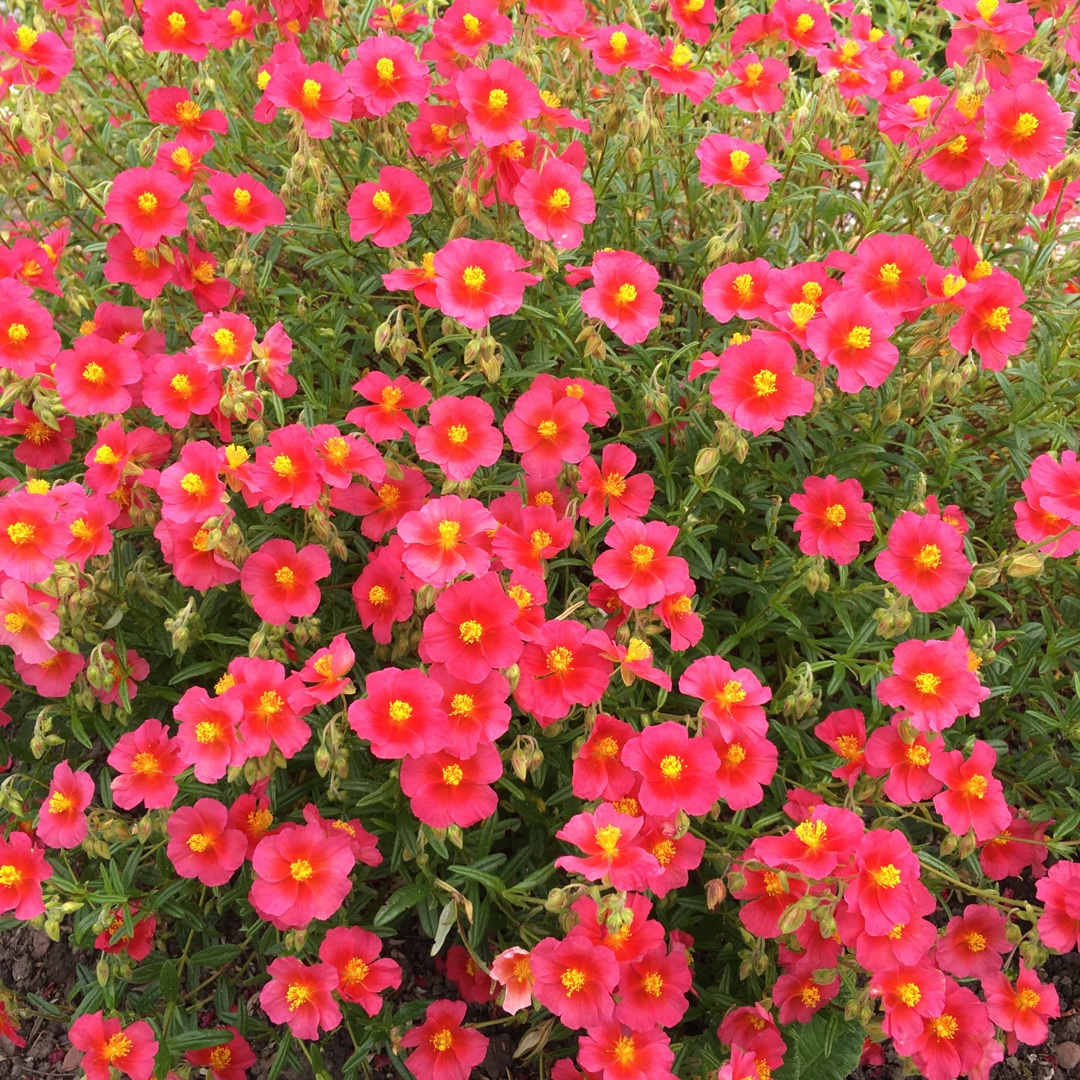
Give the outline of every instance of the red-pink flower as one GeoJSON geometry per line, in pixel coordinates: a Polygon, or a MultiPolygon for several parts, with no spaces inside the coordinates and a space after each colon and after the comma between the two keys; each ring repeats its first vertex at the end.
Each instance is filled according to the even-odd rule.
{"type": "Polygon", "coordinates": [[[990,164],[1001,167],[1012,160],[1027,177],[1038,179],[1064,158],[1065,141],[1074,114],[1062,110],[1041,81],[1025,81],[1013,86],[996,90],[987,96],[984,103],[984,140],[982,152],[990,164]]]}
{"type": "Polygon", "coordinates": [[[643,778],[637,798],[645,813],[670,816],[680,810],[691,815],[700,815],[709,812],[719,795],[719,783],[716,776],[720,762],[711,744],[704,738],[691,738],[683,725],[672,720],[648,727],[641,735],[628,741],[622,751],[622,761],[643,778]]]}
{"type": "Polygon", "coordinates": [[[417,454],[422,459],[439,465],[447,479],[455,481],[465,480],[472,476],[478,467],[492,465],[498,460],[503,448],[503,437],[493,423],[494,413],[490,405],[478,396],[446,396],[432,402],[429,409],[430,423],[417,431],[415,439],[417,454]]]}
{"type": "Polygon", "coordinates": [[[420,1080],[466,1080],[486,1056],[489,1039],[481,1033],[461,1026],[467,1007],[465,1002],[440,1000],[432,1002],[428,1007],[423,1024],[411,1028],[401,1039],[401,1046],[415,1049],[405,1060],[410,1071],[420,1080]]]}
{"type": "Polygon", "coordinates": [[[225,173],[211,173],[208,179],[209,194],[202,198],[211,216],[220,224],[227,227],[235,227],[252,234],[260,232],[268,226],[284,224],[286,213],[284,203],[262,183],[249,174],[242,173],[235,177],[225,173]]]}
{"type": "Polygon", "coordinates": [[[407,102],[420,104],[427,98],[431,85],[431,77],[426,64],[417,59],[415,46],[399,37],[381,34],[363,39],[357,47],[355,59],[349,61],[343,73],[353,93],[373,117],[386,116],[398,103],[407,102]]]}
{"type": "Polygon", "coordinates": [[[920,611],[931,612],[944,608],[959,596],[967,582],[972,566],[963,553],[963,537],[957,530],[943,522],[938,514],[920,515],[912,511],[904,511],[894,522],[889,532],[887,548],[878,555],[875,561],[875,571],[885,580],[891,583],[903,594],[909,596],[920,611]]]}
{"type": "Polygon", "coordinates": [[[1064,953],[1074,948],[1080,948],[1080,907],[1076,903],[1077,890],[1080,885],[1080,864],[1063,860],[1051,867],[1045,877],[1036,882],[1036,895],[1044,905],[1044,911],[1037,922],[1040,939],[1047,947],[1064,953]]]}
{"type": "Polygon", "coordinates": [[[358,242],[371,235],[373,245],[381,247],[392,247],[405,242],[412,233],[412,224],[408,219],[410,215],[427,213],[432,207],[431,193],[426,183],[409,169],[386,165],[380,170],[378,180],[360,184],[353,190],[347,209],[350,219],[350,237],[358,242]]]}
{"type": "Polygon", "coordinates": [[[941,1012],[937,1016],[927,1019],[920,1035],[909,1041],[895,1041],[898,1054],[911,1058],[926,1080],[952,1080],[961,1075],[972,1073],[984,1058],[987,1043],[993,1043],[994,1028],[987,1015],[986,1008],[971,990],[947,979],[946,993],[941,1012]]]}
{"type": "Polygon", "coordinates": [[[143,249],[154,248],[164,236],[178,236],[187,225],[187,208],[183,201],[184,187],[176,177],[163,169],[131,168],[117,174],[105,203],[105,221],[121,226],[134,244],[143,249]]]}
{"type": "Polygon", "coordinates": [[[276,539],[267,542],[245,562],[240,578],[241,586],[252,598],[252,604],[259,617],[276,625],[286,625],[291,618],[301,618],[313,614],[319,607],[321,592],[317,582],[330,573],[330,561],[325,549],[312,543],[298,550],[291,541],[276,539]]]}
{"type": "Polygon", "coordinates": [[[503,766],[498,750],[492,742],[480,742],[471,756],[462,756],[439,748],[422,755],[406,757],[401,767],[400,780],[403,792],[409,797],[413,812],[419,820],[435,828],[446,828],[453,824],[463,829],[491,816],[498,806],[498,795],[491,786],[502,776],[503,766]]]}
{"type": "Polygon", "coordinates": [[[114,343],[98,335],[76,337],[72,349],[63,351],[57,356],[54,369],[56,389],[65,408],[71,416],[84,417],[102,413],[123,413],[132,405],[132,392],[128,389],[142,379],[142,368],[137,353],[126,345],[114,343]]]}
{"type": "Polygon", "coordinates": [[[678,528],[658,521],[643,522],[628,518],[612,526],[605,539],[608,549],[595,560],[593,569],[599,579],[617,591],[621,600],[631,607],[641,609],[660,601],[689,577],[689,569],[685,559],[668,554],[678,535],[678,528]]]}
{"type": "Polygon", "coordinates": [[[60,350],[60,337],[54,328],[52,319],[47,309],[32,299],[30,288],[10,278],[0,279],[0,366],[11,369],[19,378],[28,378],[38,370],[44,370],[56,357],[60,350]]]}
{"type": "Polygon", "coordinates": [[[145,375],[142,387],[143,403],[157,416],[161,417],[169,426],[179,430],[186,426],[192,415],[207,416],[218,406],[221,395],[221,374],[210,370],[193,356],[186,352],[170,356],[159,356],[154,370],[145,375]]]}
{"type": "Polygon", "coordinates": [[[245,860],[247,842],[241,830],[230,828],[227,823],[228,813],[226,806],[214,799],[201,798],[192,806],[181,807],[170,815],[166,826],[170,839],[167,846],[167,855],[173,867],[181,877],[198,879],[204,886],[224,885],[245,860]]]}
{"type": "Polygon", "coordinates": [[[708,656],[695,659],[680,678],[679,689],[681,693],[702,700],[700,714],[716,725],[721,737],[728,742],[765,735],[768,725],[763,705],[772,698],[771,689],[764,686],[748,668],[735,669],[719,656],[708,656]]]}
{"type": "Polygon", "coordinates": [[[872,829],[863,836],[855,853],[855,873],[845,888],[845,899],[863,918],[866,931],[872,935],[888,935],[896,926],[909,923],[917,911],[919,903],[929,892],[920,880],[921,866],[906,837],[898,830],[872,829]]]}
{"type": "Polygon", "coordinates": [[[284,63],[276,66],[265,90],[266,99],[275,106],[291,111],[301,118],[306,134],[312,139],[326,139],[332,135],[332,121],[347,122],[352,119],[352,96],[344,78],[327,63],[317,62],[312,64],[284,63]]]}
{"type": "Polygon", "coordinates": [[[148,809],[170,808],[179,790],[175,778],[186,767],[181,758],[178,743],[169,737],[167,728],[158,719],[146,719],[138,728],[120,736],[108,757],[107,762],[117,773],[110,783],[114,803],[122,809],[129,810],[141,803],[148,809]]]}
{"type": "Polygon", "coordinates": [[[793,527],[799,535],[799,548],[805,555],[821,555],[833,559],[840,565],[848,564],[858,556],[861,543],[874,538],[874,526],[870,516],[874,507],[868,502],[862,501],[863,489],[856,479],[837,480],[833,473],[824,478],[809,475],[803,482],[803,493],[794,493],[789,500],[800,513],[793,527]]]}
{"type": "Polygon", "coordinates": [[[930,773],[945,785],[945,789],[934,797],[934,807],[950,830],[958,836],[963,836],[972,828],[978,841],[986,841],[1008,828],[1011,821],[1011,813],[1004,800],[1002,783],[992,775],[997,759],[996,751],[986,742],[977,739],[966,762],[960,750],[948,751],[936,756],[929,765],[930,773]]]}
{"type": "Polygon", "coordinates": [[[585,856],[563,856],[555,860],[556,866],[581,875],[590,881],[606,880],[618,891],[632,891],[646,888],[649,879],[659,871],[658,859],[643,848],[638,840],[643,824],[643,819],[620,814],[610,803],[603,803],[593,812],[583,812],[571,818],[557,834],[557,838],[578,847],[585,856]]]}
{"type": "Polygon", "coordinates": [[[715,134],[704,137],[695,152],[700,164],[700,177],[702,184],[713,186],[727,186],[735,188],[749,201],[761,202],[768,196],[770,183],[781,176],[779,171],[766,163],[768,153],[763,146],[745,141],[725,134],[715,134]]]}
{"type": "Polygon", "coordinates": [[[808,1024],[812,1016],[836,996],[840,988],[839,975],[830,982],[823,984],[817,982],[812,973],[801,975],[790,973],[779,976],[774,985],[772,993],[773,1000],[778,1008],[778,1019],[781,1024],[808,1024]]]}
{"type": "MultiPolygon", "coordinates": [[[[230,1026],[226,1029],[217,1029],[216,1033],[222,1037],[223,1041],[214,1047],[185,1051],[185,1060],[194,1066],[207,1068],[209,1080],[247,1080],[247,1070],[258,1060],[249,1043],[240,1034],[236,1028],[230,1026]]],[[[151,920],[143,920],[140,926],[151,920]]]]}
{"type": "Polygon", "coordinates": [[[617,1022],[604,1022],[596,1025],[588,1025],[589,1034],[579,1036],[578,1060],[589,1075],[609,1080],[660,1080],[675,1076],[670,1070],[675,1055],[670,1046],[670,1037],[656,1024],[649,1029],[634,1030],[617,1022]]]}
{"type": "Polygon", "coordinates": [[[1053,984],[1043,984],[1021,959],[1015,987],[1003,973],[996,972],[982,978],[982,987],[990,1019],[1010,1035],[1010,1050],[1015,1053],[1016,1041],[1032,1046],[1041,1045],[1048,1038],[1048,1020],[1061,1015],[1058,993],[1053,984]]]}
{"type": "Polygon", "coordinates": [[[392,380],[382,370],[371,371],[355,384],[352,389],[373,404],[355,407],[346,416],[347,421],[362,428],[373,441],[398,440],[406,431],[413,435],[417,429],[415,423],[406,415],[406,411],[420,408],[431,399],[430,391],[407,377],[400,376],[392,380]]]}
{"type": "Polygon", "coordinates": [[[516,400],[513,411],[504,420],[503,429],[513,449],[522,454],[522,466],[528,472],[540,478],[556,477],[564,462],[576,463],[588,454],[589,438],[583,427],[588,421],[588,410],[580,399],[570,396],[557,396],[551,389],[536,387],[523,394],[516,400]]]}
{"type": "Polygon", "coordinates": [[[63,556],[67,546],[66,530],[57,520],[57,504],[48,496],[17,492],[0,498],[0,559],[6,574],[17,581],[30,584],[43,581],[53,573],[55,560],[63,556]]]}
{"type": "Polygon", "coordinates": [[[768,261],[759,258],[746,263],[728,263],[718,267],[707,276],[703,284],[703,303],[707,311],[720,323],[726,323],[736,317],[751,320],[757,318],[769,318],[772,313],[772,306],[765,298],[765,291],[772,271],[768,261]]]}
{"type": "Polygon", "coordinates": [[[313,919],[326,920],[338,911],[352,887],[349,875],[356,861],[345,834],[329,835],[316,824],[286,828],[263,838],[255,849],[252,859],[254,878],[250,892],[251,902],[258,910],[290,927],[304,928],[313,919]]]}
{"type": "Polygon", "coordinates": [[[48,792],[42,804],[36,831],[39,838],[46,846],[70,849],[78,846],[87,835],[88,827],[85,811],[92,800],[95,789],[93,778],[85,771],[73,772],[67,761],[56,764],[48,792]]]}
{"type": "Polygon", "coordinates": [[[599,467],[593,457],[583,458],[579,464],[578,492],[586,496],[578,511],[593,527],[600,525],[607,516],[614,523],[629,519],[640,519],[647,513],[653,497],[655,487],[653,479],[646,474],[630,475],[638,459],[629,447],[621,443],[609,443],[604,446],[599,467]]]}
{"type": "Polygon", "coordinates": [[[837,866],[848,861],[864,831],[862,820],[851,811],[823,804],[813,807],[812,813],[784,835],[759,837],[755,842],[755,853],[770,866],[789,867],[812,878],[822,878],[833,872],[837,866]]]}
{"type": "Polygon", "coordinates": [[[463,573],[479,576],[486,572],[490,564],[490,556],[479,544],[482,536],[496,527],[496,519],[477,499],[462,499],[456,495],[447,495],[427,502],[422,509],[406,513],[398,523],[398,534],[405,544],[402,555],[405,566],[424,582],[438,588],[446,585],[463,573]]]}
{"type": "Polygon", "coordinates": [[[720,763],[716,774],[719,787],[719,796],[733,810],[745,809],[760,804],[764,795],[764,787],[770,783],[776,772],[778,761],[778,748],[766,738],[739,738],[733,741],[724,739],[715,724],[706,724],[704,734],[716,753],[720,763]]]}
{"type": "Polygon", "coordinates": [[[928,965],[911,966],[901,965],[873,973],[869,988],[871,996],[880,997],[885,1014],[882,1026],[885,1033],[899,1041],[908,1041],[918,1038],[923,1029],[925,1021],[941,1014],[945,997],[945,978],[941,971],[928,965]]]}
{"type": "Polygon", "coordinates": [[[575,756],[572,777],[572,791],[579,799],[588,800],[598,798],[613,801],[628,793],[636,783],[634,774],[621,760],[622,747],[636,734],[629,724],[605,713],[598,713],[592,731],[575,756]]]}
{"type": "Polygon", "coordinates": [[[228,129],[228,119],[222,110],[201,108],[194,99],[197,94],[182,87],[171,86],[154,89],[148,92],[146,98],[148,117],[153,123],[176,127],[182,143],[190,148],[193,154],[203,154],[213,148],[215,133],[226,134],[228,129]]]}
{"type": "Polygon", "coordinates": [[[60,629],[60,619],[55,613],[56,599],[35,590],[28,590],[24,583],[8,578],[0,586],[0,643],[10,646],[21,660],[30,664],[38,664],[55,656],[57,651],[48,643],[55,638],[60,629]]]}
{"type": "Polygon", "coordinates": [[[613,994],[619,982],[620,974],[618,962],[610,949],[594,943],[584,936],[574,935],[562,941],[549,937],[540,941],[531,952],[530,961],[534,978],[534,995],[537,1001],[561,1019],[565,1027],[591,1030],[612,1017],[614,1010],[613,994]]]}
{"type": "Polygon", "coordinates": [[[592,266],[592,286],[581,295],[580,306],[584,315],[599,319],[626,345],[641,344],[658,324],[663,302],[656,290],[659,280],[659,272],[639,255],[629,251],[598,251],[594,256],[592,266]]]}
{"type": "Polygon", "coordinates": [[[527,134],[523,122],[540,116],[541,102],[539,92],[516,65],[507,60],[499,58],[492,61],[487,68],[470,67],[460,73],[455,80],[456,95],[465,111],[470,134],[486,147],[495,147],[526,138],[527,134]]]}
{"type": "Polygon", "coordinates": [[[788,417],[805,415],[813,407],[814,391],[812,382],[797,375],[795,354],[791,346],[778,335],[754,330],[750,340],[728,346],[719,358],[719,371],[710,388],[713,404],[727,413],[738,426],[757,436],[768,430],[780,430],[788,417]]]}
{"type": "Polygon", "coordinates": [[[966,647],[958,641],[952,639],[945,641],[929,641],[911,640],[900,643],[894,650],[893,674],[877,685],[877,696],[881,703],[905,710],[911,723],[917,730],[939,732],[949,727],[962,715],[978,716],[980,702],[987,696],[976,676],[969,668],[966,647]]]}
{"type": "Polygon", "coordinates": [[[349,723],[359,738],[370,741],[372,755],[384,759],[398,759],[408,754],[417,757],[440,750],[443,746],[447,719],[442,703],[443,694],[440,686],[418,669],[404,670],[385,668],[368,675],[366,682],[366,698],[353,703],[348,710],[349,723]]]}
{"type": "Polygon", "coordinates": [[[471,329],[481,329],[496,315],[513,314],[521,307],[525,287],[540,281],[539,277],[522,269],[530,263],[518,255],[509,244],[489,240],[479,241],[461,237],[451,241],[435,253],[434,261],[436,297],[441,310],[471,329]]]}
{"type": "Polygon", "coordinates": [[[246,748],[238,738],[237,726],[243,709],[237,699],[210,698],[203,687],[191,687],[173,709],[173,717],[180,722],[177,737],[181,759],[187,765],[193,765],[196,779],[204,783],[210,783],[224,777],[229,767],[243,764],[247,758],[246,748]]]}
{"type": "Polygon", "coordinates": [[[1003,370],[1009,357],[1017,355],[1025,348],[1033,320],[1031,314],[1021,307],[1026,298],[1019,281],[1004,271],[996,268],[990,275],[965,286],[963,293],[963,312],[949,332],[950,342],[961,354],[973,350],[978,354],[983,369],[996,371],[1003,370]]]}
{"type": "Polygon", "coordinates": [[[607,644],[606,635],[599,631],[603,644],[598,645],[585,626],[574,619],[546,621],[531,641],[527,642],[519,660],[520,678],[514,697],[520,707],[534,716],[544,726],[565,716],[575,704],[587,706],[600,700],[609,682],[613,668],[611,661],[604,658],[602,650],[607,644]]]}
{"type": "Polygon", "coordinates": [[[523,172],[514,193],[514,199],[523,223],[529,234],[542,240],[550,240],[559,250],[570,250],[579,246],[583,238],[583,225],[595,220],[596,212],[593,191],[582,178],[579,170],[559,158],[548,157],[539,170],[529,168],[523,172]]]}
{"type": "Polygon", "coordinates": [[[319,960],[336,970],[338,977],[337,991],[341,999],[359,1004],[370,1017],[376,1017],[384,1002],[379,995],[387,989],[396,989],[400,986],[402,975],[401,966],[392,959],[380,957],[382,942],[375,934],[357,927],[336,927],[328,931],[319,948],[319,960]]]}
{"type": "Polygon", "coordinates": [[[780,85],[789,79],[790,70],[782,61],[768,57],[760,58],[754,51],[736,58],[726,72],[737,80],[734,84],[720,91],[716,96],[718,103],[734,105],[744,112],[775,113],[783,107],[785,95],[780,85]]]}
{"type": "Polygon", "coordinates": [[[965,907],[962,915],[957,915],[950,919],[943,935],[935,945],[934,958],[940,968],[958,978],[986,978],[1000,972],[1004,957],[1012,948],[1006,937],[1006,916],[990,905],[970,904],[965,907]]]}
{"type": "Polygon", "coordinates": [[[264,986],[259,996],[259,1003],[272,1023],[287,1023],[293,1036],[303,1039],[314,1040],[319,1038],[319,1030],[330,1031],[339,1025],[342,1018],[340,1010],[332,995],[339,985],[338,973],[330,963],[306,965],[294,956],[282,956],[271,962],[266,970],[272,980],[264,986]]]}
{"type": "Polygon", "coordinates": [[[493,0],[454,0],[435,21],[433,28],[436,43],[444,48],[470,58],[474,57],[487,45],[500,45],[510,41],[514,30],[513,24],[493,0]]]}
{"type": "Polygon", "coordinates": [[[822,364],[831,364],[838,369],[837,387],[844,392],[856,393],[865,387],[875,388],[882,385],[894,369],[899,357],[899,350],[889,340],[896,328],[893,319],[856,290],[844,288],[825,299],[822,305],[822,318],[813,320],[807,327],[807,344],[822,364]]]}
{"type": "Polygon", "coordinates": [[[143,47],[148,52],[171,52],[185,55],[195,62],[205,59],[209,53],[208,44],[214,40],[216,32],[213,20],[192,0],[145,0],[140,12],[143,20],[143,47]]]}
{"type": "Polygon", "coordinates": [[[934,756],[944,749],[941,739],[929,742],[924,734],[916,733],[913,743],[906,743],[898,730],[905,713],[896,713],[889,726],[880,728],[871,733],[864,752],[866,773],[870,776],[886,776],[884,791],[886,797],[899,805],[909,805],[930,799],[940,791],[943,785],[928,770],[934,756]]]}
{"type": "Polygon", "coordinates": [[[71,1025],[68,1036],[74,1048],[83,1052],[79,1065],[88,1080],[110,1080],[116,1070],[133,1080],[149,1080],[153,1071],[154,1061],[159,1045],[149,1024],[145,1021],[138,1021],[124,1028],[118,1018],[105,1019],[100,1011],[81,1015],[71,1025]]]}

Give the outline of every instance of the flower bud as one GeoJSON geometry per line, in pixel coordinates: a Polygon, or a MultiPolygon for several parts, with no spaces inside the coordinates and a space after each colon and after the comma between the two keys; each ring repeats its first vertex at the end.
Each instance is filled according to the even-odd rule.
{"type": "Polygon", "coordinates": [[[109,981],[110,971],[110,965],[106,956],[102,956],[99,960],[96,966],[96,976],[98,984],[104,989],[109,981]]]}
{"type": "Polygon", "coordinates": [[[981,589],[989,588],[996,584],[1000,577],[1000,568],[995,564],[989,564],[976,568],[971,579],[976,588],[981,589]]]}
{"type": "Polygon", "coordinates": [[[720,458],[720,452],[717,446],[705,446],[697,454],[693,470],[695,477],[707,478],[715,470],[720,458]]]}
{"type": "Polygon", "coordinates": [[[1014,556],[1009,562],[1006,568],[1006,572],[1010,577],[1019,578],[1040,575],[1045,562],[1045,556],[1037,552],[1024,552],[1014,556]]]}
{"type": "Polygon", "coordinates": [[[808,912],[803,908],[796,906],[791,906],[785,910],[778,921],[778,927],[782,934],[788,934],[793,933],[802,925],[805,920],[808,912]]]}
{"type": "Polygon", "coordinates": [[[727,891],[723,881],[720,879],[712,879],[706,883],[705,890],[706,900],[707,906],[709,911],[716,911],[724,899],[727,891]]]}
{"type": "Polygon", "coordinates": [[[328,750],[324,746],[320,746],[315,752],[314,757],[314,762],[317,773],[321,777],[325,777],[329,772],[331,765],[331,756],[328,750]]]}
{"type": "Polygon", "coordinates": [[[749,451],[749,445],[747,440],[743,436],[739,436],[736,441],[733,452],[733,456],[740,465],[744,463],[749,451]]]}

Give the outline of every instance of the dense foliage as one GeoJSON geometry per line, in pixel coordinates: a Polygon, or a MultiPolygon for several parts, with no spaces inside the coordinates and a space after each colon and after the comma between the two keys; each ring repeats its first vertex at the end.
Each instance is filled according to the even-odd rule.
{"type": "Polygon", "coordinates": [[[764,11],[706,0],[669,0],[642,8],[569,0],[375,7],[344,0],[123,1],[19,0],[0,24],[0,473],[0,759],[12,758],[1,783],[0,928],[28,920],[92,958],[62,1001],[0,995],[0,1036],[35,1014],[63,1019],[89,1080],[199,1075],[238,1080],[255,1061],[354,1077],[388,1065],[419,1080],[483,1076],[493,1033],[512,1032],[522,1075],[611,1080],[836,1078],[880,1058],[886,1039],[929,1080],[987,1076],[1008,1046],[1041,1044],[1059,1002],[1037,969],[1080,941],[1078,626],[1080,622],[1076,204],[1080,189],[1071,103],[1080,87],[1080,20],[1072,0],[941,0],[940,6],[776,0],[764,11]],[[457,994],[426,1001],[385,942],[419,936],[457,994]]]}

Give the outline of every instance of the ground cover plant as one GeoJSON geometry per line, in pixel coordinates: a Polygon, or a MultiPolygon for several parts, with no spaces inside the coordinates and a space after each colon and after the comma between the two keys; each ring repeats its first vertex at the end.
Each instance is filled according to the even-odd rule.
{"type": "Polygon", "coordinates": [[[1043,967],[1079,941],[1080,505],[1075,99],[1080,83],[1080,16],[1073,0],[943,0],[939,5],[658,0],[647,7],[573,0],[366,5],[351,0],[15,2],[0,24],[0,696],[0,930],[31,923],[78,954],[75,977],[52,996],[0,992],[0,1035],[19,1047],[29,1021],[59,1022],[87,1078],[239,1077],[269,1061],[269,1076],[537,1077],[558,1080],[837,1080],[892,1053],[929,1080],[987,1076],[1017,1046],[1038,1047],[1064,1006],[1043,967]],[[390,948],[421,939],[434,984],[390,948]]]}

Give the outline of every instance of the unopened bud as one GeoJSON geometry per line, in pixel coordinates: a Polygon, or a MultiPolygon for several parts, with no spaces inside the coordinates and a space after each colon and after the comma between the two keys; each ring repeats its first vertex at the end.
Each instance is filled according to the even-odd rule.
{"type": "Polygon", "coordinates": [[[716,911],[726,896],[727,890],[724,883],[721,879],[712,879],[706,883],[705,892],[707,906],[709,911],[716,911]]]}
{"type": "Polygon", "coordinates": [[[720,459],[720,452],[717,446],[706,446],[699,451],[696,457],[693,471],[696,477],[707,478],[715,469],[720,459]]]}
{"type": "Polygon", "coordinates": [[[778,921],[778,928],[782,934],[790,934],[795,932],[802,925],[805,920],[808,912],[803,908],[796,906],[791,906],[785,910],[778,921]]]}
{"type": "Polygon", "coordinates": [[[1044,567],[1045,557],[1039,552],[1023,552],[1013,557],[1009,562],[1006,568],[1006,572],[1010,577],[1019,578],[1039,575],[1044,567]]]}
{"type": "Polygon", "coordinates": [[[96,976],[99,986],[105,988],[109,980],[110,974],[110,965],[108,959],[103,955],[99,960],[96,966],[96,976]]]}
{"type": "Polygon", "coordinates": [[[733,451],[733,455],[739,464],[744,463],[749,451],[749,445],[747,440],[743,436],[739,436],[736,441],[733,451]]]}
{"type": "Polygon", "coordinates": [[[325,777],[329,772],[331,765],[331,756],[328,750],[324,746],[320,746],[315,752],[314,757],[314,762],[317,773],[321,777],[325,777]]]}
{"type": "Polygon", "coordinates": [[[996,584],[1000,577],[1000,568],[995,564],[990,564],[976,568],[971,579],[977,589],[983,589],[989,588],[996,584]]]}

